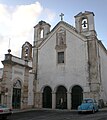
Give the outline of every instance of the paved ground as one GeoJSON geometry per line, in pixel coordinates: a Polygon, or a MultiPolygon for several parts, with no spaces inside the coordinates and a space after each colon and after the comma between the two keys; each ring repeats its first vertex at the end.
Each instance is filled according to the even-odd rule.
{"type": "MultiPolygon", "coordinates": [[[[47,109],[43,108],[45,109],[41,108],[43,109],[37,109],[34,108],[30,109],[24,109],[20,110],[20,109],[13,110],[13,113],[24,112],[30,111],[41,110],[48,110],[53,111],[52,109],[47,109]]],[[[78,110],[65,110],[55,109],[54,111],[67,111],[76,112],[78,110]]],[[[100,109],[98,110],[100,111],[107,111],[107,107],[104,108],[100,109]]]]}
{"type": "Polygon", "coordinates": [[[52,110],[46,109],[36,110],[38,109],[34,110],[36,109],[28,110],[23,110],[19,111],[17,110],[13,111],[13,114],[10,120],[107,120],[107,110],[105,107],[104,109],[100,109],[99,112],[98,112],[94,114],[78,114],[76,110],[52,110]]]}

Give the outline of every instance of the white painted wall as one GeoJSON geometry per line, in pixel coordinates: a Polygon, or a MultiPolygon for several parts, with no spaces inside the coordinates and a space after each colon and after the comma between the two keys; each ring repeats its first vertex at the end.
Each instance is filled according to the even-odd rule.
{"type": "Polygon", "coordinates": [[[107,102],[107,54],[101,46],[99,48],[100,59],[101,71],[101,76],[102,86],[103,94],[102,92],[101,96],[104,100],[105,101],[107,102]]]}
{"type": "Polygon", "coordinates": [[[57,65],[56,56],[57,56],[55,47],[56,45],[56,34],[54,33],[47,42],[39,51],[39,60],[38,66],[39,64],[38,73],[38,80],[39,82],[37,90],[40,91],[43,86],[48,85],[54,90],[58,85],[63,85],[67,88],[68,92],[70,88],[74,85],[79,85],[83,88],[85,92],[89,90],[87,82],[88,83],[87,65],[88,61],[87,52],[87,43],[78,36],[77,35],[76,37],[70,29],[66,31],[66,42],[67,46],[65,54],[66,54],[65,64],[61,65],[57,65]]]}
{"type": "Polygon", "coordinates": [[[23,66],[23,69],[22,67],[20,68],[16,66],[15,66],[13,67],[12,68],[12,81],[17,78],[18,78],[24,82],[24,74],[25,70],[23,66]]]}
{"type": "Polygon", "coordinates": [[[20,58],[13,56],[12,57],[12,61],[20,64],[25,65],[25,61],[20,58]]]}

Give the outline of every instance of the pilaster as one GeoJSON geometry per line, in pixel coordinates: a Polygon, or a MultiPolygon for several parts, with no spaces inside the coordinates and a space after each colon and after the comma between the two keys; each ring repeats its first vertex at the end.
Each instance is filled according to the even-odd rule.
{"type": "Polygon", "coordinates": [[[67,109],[71,110],[69,109],[71,109],[71,93],[69,92],[67,92],[67,109]]]}
{"type": "Polygon", "coordinates": [[[54,92],[52,92],[52,109],[55,109],[56,107],[56,93],[54,92]]]}

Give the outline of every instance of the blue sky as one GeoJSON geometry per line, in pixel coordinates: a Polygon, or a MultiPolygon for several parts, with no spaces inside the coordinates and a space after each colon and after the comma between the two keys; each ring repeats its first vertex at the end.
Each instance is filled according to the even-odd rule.
{"type": "MultiPolygon", "coordinates": [[[[47,22],[52,26],[51,29],[60,21],[60,16],[59,18],[60,13],[64,13],[64,21],[65,21],[74,26],[75,26],[75,21],[74,16],[78,14],[80,12],[89,11],[94,12],[95,16],[95,27],[98,37],[98,39],[102,40],[102,41],[107,49],[107,12],[106,14],[107,8],[107,0],[37,0],[0,0],[0,60],[1,62],[4,58],[4,54],[6,54],[9,47],[9,38],[10,40],[10,47],[12,51],[12,54],[20,57],[22,44],[24,44],[25,41],[29,41],[32,45],[33,41],[33,27],[41,20],[43,20],[47,22]]],[[[2,63],[0,63],[0,67],[2,67],[2,63]]]]}

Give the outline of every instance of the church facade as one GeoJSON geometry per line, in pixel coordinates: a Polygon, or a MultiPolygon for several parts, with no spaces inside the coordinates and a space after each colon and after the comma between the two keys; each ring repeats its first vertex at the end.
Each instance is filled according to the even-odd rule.
{"type": "Polygon", "coordinates": [[[4,66],[3,71],[2,90],[1,94],[4,90],[6,92],[1,95],[2,102],[6,103],[14,108],[20,108],[20,109],[32,107],[38,108],[67,109],[76,109],[81,102],[83,98],[87,97],[91,97],[96,99],[97,101],[101,99],[107,104],[107,73],[106,75],[107,67],[107,51],[101,41],[97,38],[97,34],[95,29],[94,18],[94,12],[85,11],[84,13],[81,12],[75,16],[75,27],[62,20],[63,19],[61,14],[61,20],[51,31],[51,25],[44,21],[40,21],[34,28],[34,41],[33,45],[27,42],[22,46],[22,54],[21,58],[16,57],[11,55],[9,50],[9,53],[5,55],[5,60],[2,62],[4,66]]]}

